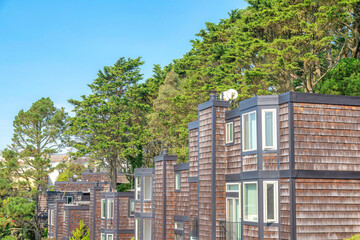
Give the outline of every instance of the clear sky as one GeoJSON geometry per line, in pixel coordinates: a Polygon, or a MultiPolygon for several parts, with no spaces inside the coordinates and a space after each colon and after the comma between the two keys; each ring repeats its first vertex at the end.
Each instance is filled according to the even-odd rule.
{"type": "Polygon", "coordinates": [[[205,27],[205,22],[219,22],[221,18],[226,18],[232,9],[241,9],[246,7],[246,2],[242,0],[104,0],[64,0],[40,1],[0,0],[0,150],[4,149],[11,142],[12,132],[12,122],[17,113],[22,109],[27,110],[31,104],[42,97],[50,97],[57,106],[72,109],[67,100],[72,98],[77,99],[82,95],[90,93],[87,86],[95,78],[98,71],[104,66],[114,64],[119,57],[134,58],[141,56],[145,62],[142,71],[145,79],[152,75],[152,69],[154,64],[166,65],[176,58],[180,58],[191,49],[190,40],[195,38],[195,34],[205,27]]]}

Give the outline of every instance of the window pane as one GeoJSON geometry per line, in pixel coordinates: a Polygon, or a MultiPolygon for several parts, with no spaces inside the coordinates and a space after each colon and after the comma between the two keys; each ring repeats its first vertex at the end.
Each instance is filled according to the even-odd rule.
{"type": "Polygon", "coordinates": [[[181,177],[180,173],[176,173],[178,174],[175,174],[175,188],[176,190],[180,190],[181,186],[180,183],[181,185],[181,178],[179,177],[181,177]]]}
{"type": "Polygon", "coordinates": [[[228,202],[226,203],[228,203],[227,206],[228,207],[227,212],[228,212],[227,217],[228,217],[227,221],[232,222],[234,221],[234,214],[233,203],[233,199],[227,199],[228,202]]]}
{"type": "Polygon", "coordinates": [[[151,219],[143,219],[143,240],[151,240],[151,219]]]}
{"type": "Polygon", "coordinates": [[[141,232],[140,225],[140,219],[136,218],[138,219],[135,219],[135,234],[136,232],[135,236],[135,240],[140,240],[140,230],[141,232]]]}
{"type": "Polygon", "coordinates": [[[106,234],[101,234],[101,238],[102,240],[106,240],[105,235],[106,234]]]}
{"type": "Polygon", "coordinates": [[[144,194],[144,200],[151,200],[151,187],[152,183],[151,181],[151,177],[144,177],[144,190],[143,188],[144,194]]]}
{"type": "Polygon", "coordinates": [[[266,187],[267,195],[267,200],[266,198],[267,204],[267,219],[270,220],[274,220],[275,218],[275,204],[274,200],[275,194],[274,184],[266,184],[267,188],[266,187]]]}
{"type": "Polygon", "coordinates": [[[226,126],[226,143],[229,143],[233,142],[233,123],[231,122],[232,123],[227,123],[226,126]]]}
{"type": "Polygon", "coordinates": [[[141,179],[140,177],[136,177],[135,180],[135,192],[136,190],[135,194],[135,198],[138,200],[140,199],[140,195],[141,191],[140,193],[141,185],[140,187],[141,183],[141,179]]]}
{"type": "Polygon", "coordinates": [[[130,216],[133,216],[134,215],[135,207],[135,203],[133,199],[131,200],[130,201],[130,216]]]}
{"type": "Polygon", "coordinates": [[[109,235],[111,234],[107,235],[107,240],[113,240],[113,235],[109,235]]]}
{"type": "Polygon", "coordinates": [[[256,221],[258,220],[257,203],[257,187],[256,183],[247,183],[249,184],[244,184],[244,219],[247,220],[252,221],[256,221]]]}
{"type": "Polygon", "coordinates": [[[238,191],[239,189],[239,184],[227,184],[227,191],[238,191]]]}
{"type": "Polygon", "coordinates": [[[105,199],[100,200],[102,201],[101,206],[101,217],[104,218],[105,218],[105,199]]]}
{"type": "Polygon", "coordinates": [[[270,147],[274,146],[274,142],[273,144],[274,139],[273,124],[274,124],[273,119],[273,112],[265,112],[265,147],[270,147]]]}
{"type": "Polygon", "coordinates": [[[244,150],[255,150],[257,145],[256,130],[256,117],[255,112],[252,113],[243,115],[243,122],[244,126],[243,129],[244,131],[243,136],[244,146],[244,150]]]}

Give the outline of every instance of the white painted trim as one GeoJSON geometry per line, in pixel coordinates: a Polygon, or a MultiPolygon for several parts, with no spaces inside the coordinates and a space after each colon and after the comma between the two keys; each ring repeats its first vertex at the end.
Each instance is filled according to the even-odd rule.
{"type": "Polygon", "coordinates": [[[255,144],[255,148],[253,149],[245,149],[245,134],[244,136],[245,131],[244,116],[246,115],[250,115],[254,113],[255,115],[255,135],[254,133],[256,140],[257,143],[257,120],[256,111],[257,110],[253,111],[242,114],[241,119],[242,117],[242,134],[241,132],[242,136],[242,151],[245,152],[249,151],[253,151],[257,150],[257,144],[255,144]]]}
{"type": "Polygon", "coordinates": [[[270,150],[277,149],[277,130],[276,125],[277,127],[277,122],[276,109],[262,109],[262,145],[263,150],[270,150]],[[267,112],[272,112],[273,114],[273,146],[265,146],[265,113],[267,112]]]}
{"type": "Polygon", "coordinates": [[[258,222],[259,220],[259,210],[258,206],[259,202],[259,195],[258,182],[256,181],[253,181],[249,182],[243,182],[243,201],[242,203],[243,207],[243,211],[244,221],[253,222],[258,222]],[[256,204],[257,210],[257,220],[255,221],[253,220],[249,220],[245,218],[245,185],[247,185],[248,184],[256,184],[257,200],[257,206],[256,204]]]}
{"type": "Polygon", "coordinates": [[[226,122],[225,131],[225,142],[226,144],[231,143],[235,142],[234,141],[234,126],[233,122],[228,122],[227,124],[226,122]],[[230,134],[228,130],[231,128],[229,126],[231,125],[232,127],[232,134],[230,134]],[[230,138],[231,136],[231,140],[230,138]]]}
{"type": "Polygon", "coordinates": [[[264,181],[263,184],[263,197],[264,197],[263,201],[264,207],[263,205],[264,213],[264,222],[267,223],[277,223],[278,221],[278,208],[279,204],[278,193],[278,181],[264,181]],[[274,209],[274,213],[275,219],[272,219],[268,220],[267,217],[267,190],[266,185],[268,185],[269,184],[273,184],[274,186],[274,205],[275,203],[274,209]]]}

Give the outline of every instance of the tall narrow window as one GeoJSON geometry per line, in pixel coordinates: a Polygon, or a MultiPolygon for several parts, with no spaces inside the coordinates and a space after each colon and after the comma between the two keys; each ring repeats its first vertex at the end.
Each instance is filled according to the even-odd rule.
{"type": "Polygon", "coordinates": [[[242,129],[243,147],[244,151],[256,150],[257,146],[256,126],[256,111],[248,113],[242,115],[242,125],[243,125],[242,129]]]}
{"type": "MultiPolygon", "coordinates": [[[[226,228],[227,230],[226,235],[226,239],[241,239],[241,219],[240,204],[239,197],[230,197],[226,198],[226,228]]],[[[226,186],[226,192],[235,192],[239,193],[240,188],[240,184],[238,183],[227,183],[226,186]]]]}
{"type": "Polygon", "coordinates": [[[106,237],[104,233],[101,233],[101,240],[106,240],[106,237]]]}
{"type": "Polygon", "coordinates": [[[144,194],[144,200],[151,200],[152,196],[152,178],[150,177],[145,177],[143,178],[144,182],[144,190],[143,188],[144,194]]]}
{"type": "Polygon", "coordinates": [[[277,218],[278,212],[278,186],[277,188],[278,183],[276,182],[264,182],[264,188],[263,186],[264,194],[264,221],[267,222],[277,222],[278,216],[277,218]]]}
{"type": "Polygon", "coordinates": [[[263,149],[276,149],[276,137],[277,139],[276,132],[276,110],[274,109],[266,109],[262,110],[262,129],[263,149]]]}
{"type": "Polygon", "coordinates": [[[130,216],[134,216],[135,208],[135,203],[134,199],[130,199],[130,209],[129,214],[130,216]]]}
{"type": "Polygon", "coordinates": [[[54,215],[55,211],[56,210],[51,210],[51,225],[55,225],[55,213],[54,215]]]}
{"type": "Polygon", "coordinates": [[[181,177],[180,173],[176,173],[175,176],[175,190],[180,190],[181,186],[181,177]]]}
{"type": "Polygon", "coordinates": [[[113,219],[114,217],[114,199],[108,199],[107,210],[107,218],[109,219],[113,219]]]}
{"type": "Polygon", "coordinates": [[[107,240],[113,240],[113,234],[107,234],[107,240]]]}
{"type": "Polygon", "coordinates": [[[66,204],[69,204],[73,202],[73,196],[66,196],[66,204]]]}
{"type": "Polygon", "coordinates": [[[51,225],[51,220],[50,222],[51,216],[51,211],[49,208],[48,213],[48,225],[51,225]]]}
{"type": "Polygon", "coordinates": [[[230,123],[226,123],[226,143],[232,143],[233,141],[233,137],[234,133],[233,128],[233,122],[228,122],[230,123]]]}
{"type": "Polygon", "coordinates": [[[249,183],[244,183],[244,203],[243,207],[244,215],[244,220],[246,221],[250,221],[257,222],[258,220],[258,200],[257,183],[255,182],[251,182],[249,183]]]}
{"type": "Polygon", "coordinates": [[[135,180],[135,199],[138,200],[140,199],[141,193],[141,179],[140,177],[136,177],[135,180]]]}
{"type": "Polygon", "coordinates": [[[140,218],[136,218],[135,221],[135,240],[139,240],[141,239],[140,234],[141,234],[140,221],[141,221],[140,218]]]}
{"type": "Polygon", "coordinates": [[[101,199],[101,218],[105,218],[105,207],[106,203],[105,199],[101,199]]]}
{"type": "Polygon", "coordinates": [[[152,223],[151,219],[143,219],[143,240],[151,240],[151,236],[152,230],[151,232],[152,225],[152,223]]]}

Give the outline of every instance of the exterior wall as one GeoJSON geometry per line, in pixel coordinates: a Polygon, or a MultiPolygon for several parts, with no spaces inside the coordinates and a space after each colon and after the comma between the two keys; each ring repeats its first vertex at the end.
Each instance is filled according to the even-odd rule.
{"type": "Polygon", "coordinates": [[[360,180],[319,179],[296,179],[295,183],[296,189],[296,227],[298,240],[307,239],[328,239],[343,239],[348,238],[360,232],[360,180]]]}
{"type": "Polygon", "coordinates": [[[233,121],[234,131],[234,144],[230,144],[232,145],[226,147],[227,159],[227,165],[226,170],[227,168],[227,174],[233,174],[240,173],[241,171],[241,124],[240,117],[236,117],[233,121]]]}
{"type": "Polygon", "coordinates": [[[189,131],[189,174],[190,177],[198,177],[198,128],[197,128],[189,131]]]}
{"type": "MultiPolygon", "coordinates": [[[[56,191],[76,192],[80,191],[83,192],[89,192],[91,187],[97,184],[96,183],[96,182],[75,181],[70,181],[68,182],[55,182],[55,187],[56,191]]],[[[100,182],[99,185],[104,187],[105,191],[109,191],[110,189],[110,183],[108,182],[100,182]]]]}
{"type": "Polygon", "coordinates": [[[295,165],[295,169],[307,170],[360,171],[360,161],[358,161],[360,154],[360,107],[354,106],[347,106],[323,104],[294,103],[294,119],[295,165]]]}
{"type": "Polygon", "coordinates": [[[90,219],[89,227],[89,231],[90,239],[100,239],[101,225],[100,218],[101,220],[101,193],[104,189],[103,187],[95,186],[94,185],[91,189],[90,204],[89,214],[91,221],[90,219]]]}
{"type": "MultiPolygon", "coordinates": [[[[189,176],[189,170],[188,169],[186,170],[179,171],[174,173],[180,173],[180,191],[175,191],[174,195],[175,197],[175,201],[174,216],[190,217],[189,216],[189,192],[190,194],[189,188],[189,184],[188,180],[189,176]]],[[[184,239],[188,239],[190,238],[189,233],[190,229],[189,228],[189,221],[184,221],[184,239]]]]}
{"type": "Polygon", "coordinates": [[[245,155],[242,157],[243,161],[243,170],[244,172],[249,171],[257,171],[258,169],[257,159],[257,155],[256,154],[253,154],[249,155],[245,155]]]}
{"type": "Polygon", "coordinates": [[[281,239],[287,240],[291,240],[290,233],[291,233],[290,228],[290,186],[289,179],[280,179],[280,184],[279,188],[280,194],[280,202],[279,200],[281,223],[281,239]]]}
{"type": "Polygon", "coordinates": [[[199,112],[199,230],[200,228],[199,237],[201,239],[211,239],[211,187],[211,153],[212,121],[212,108],[208,108],[199,112]]]}
{"type": "MultiPolygon", "coordinates": [[[[81,177],[82,181],[94,182],[98,181],[99,182],[109,182],[110,180],[109,175],[105,172],[98,172],[100,173],[94,172],[84,172],[81,177]]],[[[127,183],[129,182],[126,177],[123,173],[118,173],[117,178],[117,183],[127,183]]]]}
{"type": "Polygon", "coordinates": [[[64,237],[66,237],[66,233],[65,224],[67,219],[64,219],[64,211],[65,201],[63,200],[56,200],[55,203],[55,230],[54,228],[55,232],[56,239],[61,239],[64,237]]]}
{"type": "Polygon", "coordinates": [[[162,161],[159,161],[155,162],[155,172],[153,180],[153,189],[154,211],[154,219],[153,224],[154,228],[153,235],[154,239],[159,239],[159,240],[163,238],[163,230],[164,232],[163,225],[163,203],[164,205],[163,198],[163,193],[164,195],[163,188],[164,188],[163,183],[164,185],[163,176],[163,166],[164,162],[162,161]]]}
{"type": "Polygon", "coordinates": [[[279,106],[279,115],[280,135],[280,147],[279,145],[280,151],[280,168],[281,170],[285,170],[289,169],[289,105],[288,103],[284,103],[279,106]]]}
{"type": "Polygon", "coordinates": [[[166,169],[166,222],[166,238],[169,239],[175,239],[174,230],[174,223],[175,209],[179,206],[176,206],[175,189],[175,182],[174,165],[177,161],[165,161],[166,169]]]}
{"type": "Polygon", "coordinates": [[[82,220],[85,225],[85,226],[89,226],[89,206],[79,206],[65,205],[64,209],[65,213],[65,219],[64,223],[67,223],[64,225],[68,225],[64,228],[64,233],[63,237],[66,237],[66,239],[69,239],[69,237],[73,237],[73,234],[80,225],[80,220],[81,222],[82,220]]]}

